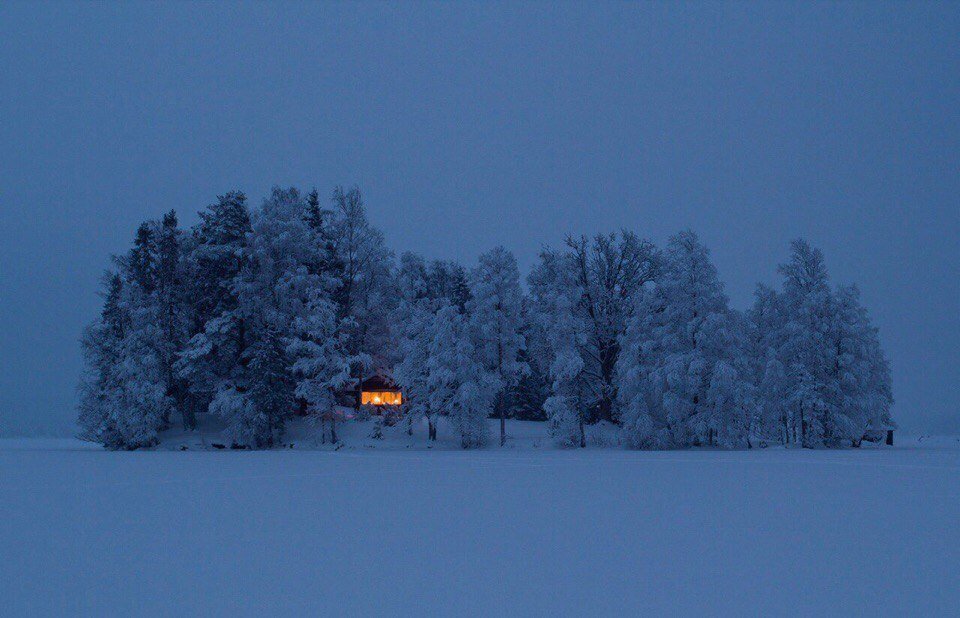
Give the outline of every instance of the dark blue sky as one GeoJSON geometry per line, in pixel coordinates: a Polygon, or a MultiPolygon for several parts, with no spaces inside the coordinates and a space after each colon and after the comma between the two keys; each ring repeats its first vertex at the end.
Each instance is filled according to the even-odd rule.
{"type": "Polygon", "coordinates": [[[660,242],[680,228],[692,227],[707,241],[735,306],[747,307],[757,281],[773,283],[790,239],[802,235],[824,250],[835,282],[857,282],[878,325],[895,374],[896,416],[909,429],[960,432],[960,9],[957,4],[586,4],[357,5],[19,4],[6,1],[0,12],[0,435],[36,429],[64,431],[72,424],[80,329],[98,311],[97,281],[111,253],[126,249],[139,221],[175,207],[187,226],[215,195],[238,187],[258,203],[274,183],[330,191],[335,183],[361,185],[373,220],[385,229],[391,248],[468,261],[489,247],[503,243],[528,269],[542,244],[558,244],[566,232],[591,233],[626,227],[660,242]]]}

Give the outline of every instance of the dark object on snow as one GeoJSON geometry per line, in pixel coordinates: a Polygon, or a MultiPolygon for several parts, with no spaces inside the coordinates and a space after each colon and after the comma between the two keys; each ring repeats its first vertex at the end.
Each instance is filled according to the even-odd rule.
{"type": "Polygon", "coordinates": [[[219,450],[224,449],[226,448],[224,444],[217,443],[213,443],[210,445],[214,448],[219,450]]]}
{"type": "Polygon", "coordinates": [[[249,445],[234,443],[232,443],[230,447],[232,451],[233,450],[248,450],[251,448],[249,445]]]}
{"type": "Polygon", "coordinates": [[[190,448],[186,445],[180,445],[179,450],[181,451],[185,451],[189,449],[190,448]]]}
{"type": "Polygon", "coordinates": [[[862,439],[862,441],[877,443],[883,442],[887,445],[892,446],[894,443],[893,434],[895,429],[888,427],[881,427],[867,430],[862,439]]]}

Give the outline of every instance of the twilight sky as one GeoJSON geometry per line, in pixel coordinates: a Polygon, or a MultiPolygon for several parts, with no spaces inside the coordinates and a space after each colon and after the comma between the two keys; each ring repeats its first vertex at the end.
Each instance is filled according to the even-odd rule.
{"type": "Polygon", "coordinates": [[[361,185],[373,221],[384,229],[391,248],[469,262],[497,243],[514,251],[526,273],[541,246],[559,244],[566,232],[591,234],[626,227],[661,243],[676,230],[693,227],[710,247],[735,308],[746,308],[758,281],[774,283],[789,240],[800,235],[824,250],[834,282],[858,282],[893,365],[897,418],[908,430],[960,432],[960,9],[957,4],[554,4],[360,5],[20,4],[0,2],[0,434],[72,431],[81,327],[98,312],[97,281],[111,254],[127,249],[138,223],[175,207],[186,226],[219,193],[240,188],[257,204],[275,183],[330,191],[336,183],[361,185]]]}

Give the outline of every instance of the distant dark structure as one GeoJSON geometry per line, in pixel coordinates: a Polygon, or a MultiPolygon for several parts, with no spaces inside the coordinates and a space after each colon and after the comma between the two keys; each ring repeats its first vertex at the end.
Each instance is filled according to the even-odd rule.
{"type": "Polygon", "coordinates": [[[890,426],[870,429],[863,435],[863,441],[878,443],[882,441],[887,445],[892,446],[894,443],[894,427],[888,427],[890,426]]]}

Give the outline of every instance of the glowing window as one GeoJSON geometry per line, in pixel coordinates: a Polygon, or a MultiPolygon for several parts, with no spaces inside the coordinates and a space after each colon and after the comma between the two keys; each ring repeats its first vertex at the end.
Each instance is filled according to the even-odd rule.
{"type": "Polygon", "coordinates": [[[361,404],[366,405],[372,405],[376,406],[391,405],[398,406],[402,404],[402,395],[400,391],[363,391],[361,394],[361,404]]]}

